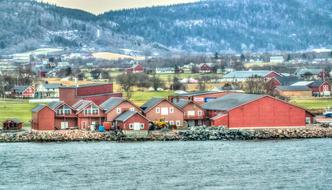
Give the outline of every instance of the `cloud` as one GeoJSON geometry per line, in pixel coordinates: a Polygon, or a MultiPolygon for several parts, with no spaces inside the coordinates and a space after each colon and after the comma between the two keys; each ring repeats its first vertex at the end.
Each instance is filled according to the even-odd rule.
{"type": "Polygon", "coordinates": [[[39,1],[51,3],[56,4],[60,6],[71,8],[81,9],[95,14],[98,14],[112,10],[116,10],[128,8],[137,8],[162,5],[167,5],[183,3],[197,2],[199,0],[39,0],[39,1]]]}

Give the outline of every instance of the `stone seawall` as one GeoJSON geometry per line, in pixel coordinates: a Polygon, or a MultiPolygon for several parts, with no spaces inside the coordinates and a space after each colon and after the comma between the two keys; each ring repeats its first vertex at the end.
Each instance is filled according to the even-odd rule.
{"type": "Polygon", "coordinates": [[[219,140],[258,140],[281,139],[292,139],[315,138],[332,138],[332,128],[325,128],[319,127],[313,128],[298,128],[276,129],[252,129],[248,130],[238,129],[232,129],[232,130],[219,127],[218,128],[196,127],[187,130],[175,131],[155,131],[151,132],[146,136],[134,137],[136,136],[126,136],[122,134],[117,134],[113,132],[107,132],[103,133],[77,130],[62,131],[42,132],[32,132],[28,131],[0,133],[0,142],[60,142],[83,141],[117,141],[121,142],[150,141],[196,141],[219,140]]]}

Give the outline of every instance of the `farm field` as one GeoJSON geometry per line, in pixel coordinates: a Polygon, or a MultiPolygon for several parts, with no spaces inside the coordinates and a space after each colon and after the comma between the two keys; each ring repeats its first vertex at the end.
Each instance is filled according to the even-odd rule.
{"type": "Polygon", "coordinates": [[[307,109],[312,110],[325,109],[329,107],[332,108],[332,98],[317,98],[312,97],[308,98],[292,98],[290,102],[307,109]]]}
{"type": "Polygon", "coordinates": [[[1,124],[4,120],[11,118],[16,118],[23,122],[24,122],[24,126],[30,126],[31,114],[31,110],[37,105],[35,104],[31,104],[26,100],[7,100],[5,101],[0,101],[0,120],[1,124]]]}

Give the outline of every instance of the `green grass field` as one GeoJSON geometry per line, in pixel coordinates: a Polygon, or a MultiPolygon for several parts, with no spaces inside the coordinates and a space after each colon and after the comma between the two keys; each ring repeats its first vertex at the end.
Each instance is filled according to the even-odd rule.
{"type": "Polygon", "coordinates": [[[292,99],[290,102],[302,107],[310,110],[315,109],[326,109],[328,107],[332,108],[332,98],[300,98],[296,99],[292,99]]]}
{"type": "Polygon", "coordinates": [[[136,104],[140,106],[146,102],[148,100],[154,97],[162,97],[167,98],[168,96],[173,94],[173,92],[171,91],[167,91],[153,92],[155,91],[149,92],[143,92],[138,91],[134,92],[132,97],[131,100],[136,104]]]}
{"type": "Polygon", "coordinates": [[[0,101],[0,122],[2,122],[7,119],[11,118],[15,118],[19,119],[23,122],[25,126],[30,126],[31,114],[31,110],[37,105],[28,103],[28,101],[24,100],[7,100],[5,101],[0,101]]]}

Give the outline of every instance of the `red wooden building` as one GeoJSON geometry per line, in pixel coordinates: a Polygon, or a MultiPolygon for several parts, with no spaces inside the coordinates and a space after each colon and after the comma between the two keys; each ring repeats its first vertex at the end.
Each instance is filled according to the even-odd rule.
{"type": "Polygon", "coordinates": [[[207,63],[203,63],[205,64],[200,65],[199,70],[200,73],[211,73],[213,70],[211,66],[210,67],[207,63]]]}
{"type": "Polygon", "coordinates": [[[123,131],[148,131],[149,129],[149,120],[144,116],[140,113],[135,111],[126,111],[114,119],[113,127],[114,125],[114,127],[123,131]]]}
{"type": "Polygon", "coordinates": [[[109,122],[113,122],[115,118],[116,118],[123,113],[128,111],[132,111],[140,113],[144,112],[139,107],[130,101],[126,99],[119,97],[112,97],[110,98],[102,104],[100,105],[101,107],[104,111],[106,115],[106,121],[109,122]]]}
{"type": "Polygon", "coordinates": [[[55,119],[54,123],[55,129],[62,129],[75,128],[77,127],[77,123],[76,110],[74,110],[74,108],[63,102],[52,102],[48,104],[48,107],[52,109],[55,113],[55,119]]]}
{"type": "Polygon", "coordinates": [[[188,100],[178,99],[173,99],[173,104],[180,108],[181,108],[184,113],[184,119],[187,124],[189,127],[194,126],[200,126],[205,125],[206,117],[205,110],[199,105],[193,102],[188,100]]]}
{"type": "Polygon", "coordinates": [[[144,72],[144,68],[141,64],[137,64],[133,66],[132,67],[127,69],[126,72],[129,73],[143,73],[144,72]]]}
{"type": "Polygon", "coordinates": [[[331,86],[328,81],[325,81],[319,80],[314,82],[309,85],[309,89],[310,87],[312,91],[312,95],[315,96],[330,96],[331,94],[331,86]]]}
{"type": "Polygon", "coordinates": [[[68,104],[68,105],[72,105],[79,101],[80,100],[87,100],[92,101],[98,105],[99,105],[111,97],[122,97],[122,93],[114,93],[113,90],[113,84],[89,84],[87,85],[76,86],[68,87],[60,87],[59,90],[60,100],[68,104]]]}
{"type": "Polygon", "coordinates": [[[33,109],[32,112],[32,129],[34,130],[38,130],[47,131],[56,130],[55,125],[55,111],[46,105],[39,105],[33,109]]]}
{"type": "Polygon", "coordinates": [[[158,121],[163,120],[167,122],[171,125],[177,126],[179,127],[184,125],[184,114],[181,108],[178,107],[166,99],[160,98],[152,98],[143,105],[141,107],[142,111],[143,109],[144,114],[150,121],[154,122],[158,121]]]}
{"type": "Polygon", "coordinates": [[[265,95],[239,94],[231,94],[207,103],[202,107],[206,110],[212,126],[225,126],[229,128],[258,128],[281,127],[305,127],[307,123],[313,123],[313,115],[304,109],[275,98],[265,95]]]}
{"type": "Polygon", "coordinates": [[[76,111],[77,119],[77,125],[79,129],[88,129],[95,128],[102,124],[105,120],[105,114],[102,108],[93,102],[91,101],[84,100],[80,100],[72,106],[76,111]]]}
{"type": "Polygon", "coordinates": [[[33,98],[35,94],[35,88],[32,86],[14,86],[11,91],[11,96],[15,98],[33,98]]]}
{"type": "Polygon", "coordinates": [[[21,120],[15,119],[7,119],[7,120],[3,122],[3,130],[19,130],[23,128],[23,122],[19,121],[21,120]]]}

